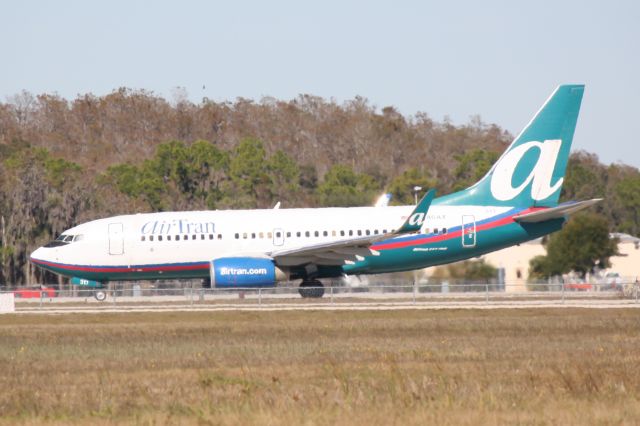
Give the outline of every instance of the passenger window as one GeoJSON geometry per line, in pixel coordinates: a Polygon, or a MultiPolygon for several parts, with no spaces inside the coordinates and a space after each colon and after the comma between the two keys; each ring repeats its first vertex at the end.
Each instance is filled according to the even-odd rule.
{"type": "Polygon", "coordinates": [[[252,233],[251,236],[252,239],[255,239],[256,238],[256,234],[254,233],[252,233]]]}
{"type": "Polygon", "coordinates": [[[262,239],[264,238],[264,233],[262,232],[259,233],[259,238],[262,239]]]}
{"type": "Polygon", "coordinates": [[[222,238],[222,234],[218,234],[217,236],[218,240],[221,240],[222,238]]]}
{"type": "Polygon", "coordinates": [[[247,233],[243,233],[243,239],[247,239],[248,235],[247,233]]]}
{"type": "Polygon", "coordinates": [[[163,239],[162,235],[159,235],[158,237],[158,241],[162,241],[163,239]]]}
{"type": "Polygon", "coordinates": [[[447,228],[442,228],[442,233],[445,234],[447,233],[447,228]]]}
{"type": "Polygon", "coordinates": [[[154,236],[152,235],[150,236],[149,237],[149,241],[154,241],[154,236]]]}
{"type": "Polygon", "coordinates": [[[180,239],[180,235],[176,235],[175,238],[176,241],[179,241],[180,239]]]}
{"type": "Polygon", "coordinates": [[[301,237],[301,232],[297,231],[299,232],[296,232],[296,236],[299,237],[301,237]]]}
{"type": "Polygon", "coordinates": [[[167,238],[168,241],[171,241],[171,235],[168,235],[167,238]]]}
{"type": "Polygon", "coordinates": [[[378,235],[379,233],[377,229],[374,230],[374,235],[378,235]]]}
{"type": "Polygon", "coordinates": [[[340,231],[340,236],[345,236],[345,231],[343,230],[340,231]]]}
{"type": "Polygon", "coordinates": [[[291,236],[291,232],[287,232],[286,235],[287,238],[290,238],[291,236]]]}
{"type": "Polygon", "coordinates": [[[362,235],[362,230],[357,230],[357,235],[360,236],[362,235]]]}
{"type": "Polygon", "coordinates": [[[367,236],[370,235],[370,230],[367,229],[365,232],[365,233],[367,236]]]}
{"type": "Polygon", "coordinates": [[[281,232],[276,232],[276,238],[280,238],[281,236],[281,232]]]}
{"type": "Polygon", "coordinates": [[[141,238],[141,241],[145,241],[145,237],[144,234],[141,238]]]}
{"type": "Polygon", "coordinates": [[[205,234],[201,234],[201,240],[204,240],[205,238],[205,234]]]}
{"type": "Polygon", "coordinates": [[[336,232],[334,229],[332,232],[332,236],[335,237],[336,236],[336,232]]]}
{"type": "Polygon", "coordinates": [[[213,240],[214,239],[214,235],[213,234],[209,234],[209,240],[213,240]]]}
{"type": "Polygon", "coordinates": [[[273,232],[268,232],[267,235],[269,239],[272,239],[273,238],[272,233],[273,232]]]}
{"type": "Polygon", "coordinates": [[[383,229],[383,234],[386,234],[387,232],[387,230],[385,229],[383,229]]]}
{"type": "Polygon", "coordinates": [[[195,235],[196,234],[192,235],[192,240],[194,240],[198,237],[195,235]]]}
{"type": "Polygon", "coordinates": [[[239,235],[237,232],[235,235],[235,239],[239,239],[239,235]]]}
{"type": "Polygon", "coordinates": [[[323,231],[323,236],[327,237],[328,236],[328,232],[327,231],[323,231]]]}
{"type": "Polygon", "coordinates": [[[308,231],[306,231],[305,234],[306,237],[310,237],[310,232],[308,231]]]}
{"type": "Polygon", "coordinates": [[[318,237],[319,235],[319,231],[315,231],[314,233],[315,237],[318,237]]]}
{"type": "Polygon", "coordinates": [[[353,236],[353,230],[349,230],[349,236],[353,236]]]}

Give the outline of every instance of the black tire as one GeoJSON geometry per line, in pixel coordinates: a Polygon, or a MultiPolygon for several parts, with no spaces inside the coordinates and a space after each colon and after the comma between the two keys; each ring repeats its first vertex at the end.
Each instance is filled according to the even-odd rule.
{"type": "Polygon", "coordinates": [[[298,290],[302,298],[322,298],[325,292],[323,284],[318,280],[312,280],[310,281],[303,281],[300,285],[298,290]]]}
{"type": "Polygon", "coordinates": [[[107,293],[103,290],[97,290],[94,292],[94,296],[97,301],[101,302],[105,301],[107,297],[107,293]]]}

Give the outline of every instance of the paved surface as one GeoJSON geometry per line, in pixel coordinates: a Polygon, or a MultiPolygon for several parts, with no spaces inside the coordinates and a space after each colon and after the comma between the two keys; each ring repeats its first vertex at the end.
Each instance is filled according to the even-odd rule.
{"type": "MultiPolygon", "coordinates": [[[[328,298],[321,301],[298,300],[295,304],[291,298],[291,303],[270,301],[258,304],[256,299],[243,303],[175,303],[171,304],[155,303],[128,303],[114,304],[109,302],[65,305],[61,303],[46,303],[41,306],[23,303],[16,306],[16,314],[54,314],[77,313],[111,313],[134,312],[169,312],[204,311],[208,312],[225,311],[271,311],[316,310],[340,311],[353,310],[402,310],[415,309],[428,310],[451,309],[487,309],[576,308],[604,309],[619,308],[640,308],[640,304],[633,299],[606,299],[602,300],[590,298],[578,300],[504,300],[499,301],[469,300],[462,301],[450,300],[445,301],[434,299],[413,301],[390,301],[386,302],[372,301],[363,301],[353,302],[342,301],[332,303],[328,298]]],[[[184,297],[179,300],[184,302],[184,297]]]]}

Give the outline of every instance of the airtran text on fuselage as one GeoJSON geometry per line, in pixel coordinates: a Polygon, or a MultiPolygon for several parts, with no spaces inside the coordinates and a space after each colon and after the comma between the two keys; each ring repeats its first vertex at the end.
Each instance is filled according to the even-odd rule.
{"type": "Polygon", "coordinates": [[[183,234],[215,234],[215,222],[197,222],[181,219],[177,219],[169,221],[151,221],[144,224],[141,229],[141,234],[146,235],[183,234]]]}

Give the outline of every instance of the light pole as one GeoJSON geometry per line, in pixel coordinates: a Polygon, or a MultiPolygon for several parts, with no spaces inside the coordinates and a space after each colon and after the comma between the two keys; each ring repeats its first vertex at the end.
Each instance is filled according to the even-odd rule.
{"type": "Polygon", "coordinates": [[[415,186],[413,187],[414,197],[414,201],[416,206],[417,204],[418,199],[417,198],[418,194],[422,189],[422,187],[420,186],[415,186]]]}

